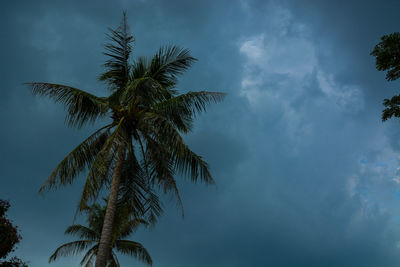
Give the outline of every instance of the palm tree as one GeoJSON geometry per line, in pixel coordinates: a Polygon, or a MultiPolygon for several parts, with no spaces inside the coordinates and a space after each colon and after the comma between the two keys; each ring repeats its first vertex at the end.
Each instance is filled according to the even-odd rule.
{"type": "Polygon", "coordinates": [[[133,202],[132,206],[138,210],[151,209],[153,196],[146,193],[150,187],[155,186],[164,193],[171,192],[175,194],[180,202],[175,175],[189,176],[194,183],[199,180],[209,184],[214,183],[207,164],[201,157],[193,152],[184,142],[182,135],[191,131],[194,119],[197,114],[206,110],[208,103],[222,101],[224,93],[202,91],[179,94],[176,88],[179,75],[184,73],[196,60],[187,50],[174,46],[161,47],[151,59],[140,57],[130,63],[131,47],[134,37],[129,33],[125,11],[120,26],[109,34],[110,43],[105,45],[105,53],[110,59],[104,64],[106,71],[98,78],[107,84],[111,94],[106,97],[99,97],[82,90],[64,85],[39,82],[26,83],[31,87],[33,94],[50,97],[56,102],[61,102],[67,110],[66,122],[71,126],[79,127],[102,118],[110,118],[111,122],[95,132],[68,154],[53,171],[39,191],[51,189],[61,185],[71,184],[80,173],[87,169],[88,173],[81,197],[80,208],[85,207],[87,202],[95,199],[106,185],[110,187],[106,212],[95,267],[105,267],[112,238],[113,222],[118,196],[122,195],[133,202]],[[121,190],[121,179],[132,185],[129,190],[121,190]]]}
{"type": "MultiPolygon", "coordinates": [[[[98,252],[99,244],[103,222],[106,210],[106,206],[100,206],[98,203],[84,208],[84,210],[88,215],[87,220],[88,226],[84,226],[79,224],[71,225],[66,229],[65,234],[68,234],[78,236],[81,240],[70,242],[62,245],[56,249],[49,259],[49,262],[55,261],[59,256],[67,256],[88,250],[79,264],[87,266],[85,267],[91,266],[98,252]]],[[[113,225],[111,249],[108,252],[107,266],[120,266],[116,255],[113,251],[113,249],[123,254],[130,255],[147,264],[152,266],[152,260],[148,252],[140,243],[128,240],[123,240],[138,228],[142,224],[147,225],[147,221],[137,218],[133,218],[127,205],[125,206],[118,205],[117,213],[114,219],[114,225],[113,225]]]]}

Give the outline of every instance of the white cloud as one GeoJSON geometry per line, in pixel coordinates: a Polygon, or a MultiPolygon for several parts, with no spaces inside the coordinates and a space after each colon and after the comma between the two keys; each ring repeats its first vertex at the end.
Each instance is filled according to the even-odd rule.
{"type": "Polygon", "coordinates": [[[334,78],[332,74],[327,74],[322,71],[317,71],[317,79],[319,87],[326,97],[325,100],[333,102],[340,111],[344,111],[357,112],[363,108],[364,104],[362,93],[359,86],[353,85],[338,85],[334,78]]]}
{"type": "Polygon", "coordinates": [[[397,152],[393,150],[389,144],[389,140],[381,132],[364,147],[365,151],[373,152],[359,157],[363,160],[359,160],[358,170],[347,179],[347,191],[350,196],[357,198],[361,201],[360,210],[361,214],[368,213],[374,208],[379,207],[380,212],[387,212],[394,215],[395,218],[398,218],[399,203],[397,197],[400,187],[400,160],[400,156],[397,152]]]}
{"type": "Polygon", "coordinates": [[[314,47],[310,41],[303,37],[283,35],[266,35],[262,33],[257,36],[250,37],[240,45],[240,52],[246,56],[247,60],[247,68],[259,67],[262,71],[276,74],[289,75],[293,78],[297,79],[302,78],[306,75],[311,73],[317,64],[317,60],[314,47]]]}
{"type": "Polygon", "coordinates": [[[363,97],[361,89],[356,85],[340,84],[335,78],[333,74],[325,72],[318,59],[317,46],[311,40],[310,28],[303,24],[294,24],[290,11],[283,8],[274,8],[279,11],[276,15],[268,17],[269,24],[274,26],[267,32],[263,32],[256,35],[243,38],[239,45],[239,49],[245,60],[240,90],[239,94],[247,99],[253,109],[266,111],[273,107],[281,116],[281,123],[285,129],[285,134],[295,143],[303,145],[309,144],[312,140],[316,125],[308,116],[309,109],[318,110],[324,110],[328,109],[333,112],[359,112],[363,106],[363,97]],[[298,105],[299,100],[306,102],[308,106],[298,105]],[[320,90],[318,95],[309,90],[320,90]]]}
{"type": "MultiPolygon", "coordinates": [[[[279,122],[271,127],[282,127],[282,133],[287,139],[288,146],[291,150],[287,152],[293,155],[299,155],[317,139],[321,138],[321,128],[326,127],[330,120],[335,120],[343,122],[343,129],[338,129],[338,133],[346,127],[351,131],[355,130],[350,121],[344,120],[348,113],[353,114],[361,111],[364,107],[364,98],[362,89],[359,85],[341,83],[332,72],[331,74],[318,58],[318,46],[311,41],[309,28],[305,25],[293,25],[290,14],[283,21],[281,17],[278,22],[271,22],[276,28],[272,31],[244,38],[239,45],[240,52],[245,57],[245,62],[240,90],[239,94],[247,99],[252,109],[266,117],[279,115],[279,122]]],[[[354,220],[362,220],[362,216],[370,216],[373,209],[378,205],[381,212],[389,212],[394,215],[394,209],[398,208],[395,197],[400,185],[400,171],[395,169],[400,165],[399,154],[392,150],[383,132],[378,130],[364,147],[365,151],[371,152],[376,158],[371,158],[365,155],[366,161],[361,164],[356,172],[347,174],[349,178],[344,180],[348,182],[344,186],[350,198],[357,198],[360,202],[359,210],[354,215],[354,220]]]]}

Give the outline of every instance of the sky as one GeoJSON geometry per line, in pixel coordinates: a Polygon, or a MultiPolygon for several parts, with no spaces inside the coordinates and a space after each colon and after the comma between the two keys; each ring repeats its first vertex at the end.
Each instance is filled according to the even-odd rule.
{"type": "MultiPolygon", "coordinates": [[[[398,93],[399,82],[386,82],[384,73],[376,70],[374,58],[369,54],[382,35],[398,31],[400,24],[398,19],[399,1],[316,0],[292,1],[243,0],[219,1],[138,0],[96,1],[4,1],[0,2],[1,61],[0,70],[0,197],[12,202],[8,215],[19,228],[23,238],[15,253],[32,267],[53,266],[77,266],[83,255],[64,258],[48,265],[48,258],[59,245],[74,240],[63,233],[72,223],[84,179],[83,175],[72,185],[41,195],[37,190],[60,160],[104,121],[79,129],[69,128],[64,124],[65,112],[63,107],[46,98],[34,97],[22,83],[33,81],[60,83],[80,88],[101,96],[107,95],[107,88],[97,80],[106,57],[102,55],[108,27],[117,28],[123,11],[127,11],[129,25],[136,40],[133,56],[152,56],[160,46],[174,44],[187,48],[198,61],[180,80],[178,87],[182,92],[206,90],[228,93],[226,99],[198,117],[193,132],[184,137],[187,143],[209,163],[217,186],[195,184],[178,177],[185,213],[183,220],[174,200],[164,196],[164,214],[154,229],[141,229],[130,238],[142,243],[151,254],[155,267],[328,266],[400,266],[400,120],[381,121],[382,101],[398,93]]],[[[144,266],[134,259],[120,256],[121,266],[144,266]]]]}

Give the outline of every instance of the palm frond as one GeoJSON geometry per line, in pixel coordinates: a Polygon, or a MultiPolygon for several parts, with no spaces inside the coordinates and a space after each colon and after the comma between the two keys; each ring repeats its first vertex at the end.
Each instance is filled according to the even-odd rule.
{"type": "Polygon", "coordinates": [[[130,81],[127,85],[123,93],[120,98],[120,102],[125,106],[129,105],[129,106],[133,107],[139,104],[143,106],[148,106],[155,99],[162,99],[163,90],[158,88],[160,87],[152,81],[154,80],[150,77],[141,77],[143,78],[138,78],[130,81]]]}
{"type": "MultiPolygon", "coordinates": [[[[103,224],[103,220],[105,215],[105,208],[99,204],[98,203],[94,203],[94,204],[82,208],[81,211],[85,213],[86,213],[87,216],[88,228],[92,229],[95,232],[101,233],[102,228],[103,224]]],[[[105,203],[107,203],[107,199],[104,199],[105,203]]]]}
{"type": "Polygon", "coordinates": [[[214,181],[209,170],[208,164],[199,156],[189,149],[181,136],[170,122],[157,114],[148,112],[143,117],[144,124],[146,124],[143,128],[152,128],[151,132],[156,133],[155,138],[158,146],[160,147],[165,146],[168,150],[171,160],[171,168],[186,176],[190,176],[191,180],[196,183],[199,179],[207,184],[214,184],[214,181]]]}
{"type": "Polygon", "coordinates": [[[144,190],[145,185],[139,180],[134,179],[130,176],[122,176],[121,182],[120,193],[121,196],[117,203],[128,205],[130,208],[130,212],[135,216],[142,216],[144,213],[144,204],[146,197],[144,190]]]}
{"type": "Polygon", "coordinates": [[[161,204],[157,195],[153,191],[149,182],[144,182],[141,180],[135,179],[131,179],[126,176],[121,180],[121,187],[120,191],[121,195],[119,202],[124,204],[130,207],[130,211],[134,216],[143,218],[147,221],[153,226],[156,222],[158,217],[161,215],[162,211],[161,204]]]}
{"type": "Polygon", "coordinates": [[[133,218],[135,219],[127,220],[123,220],[122,222],[118,223],[118,233],[117,238],[119,239],[124,238],[128,236],[138,229],[137,228],[141,225],[148,225],[148,222],[140,218],[133,218]]]}
{"type": "Polygon", "coordinates": [[[120,267],[120,265],[117,257],[115,253],[113,252],[112,252],[110,257],[109,258],[110,263],[109,264],[107,267],[120,267]]]}
{"type": "Polygon", "coordinates": [[[174,151],[174,164],[178,172],[184,175],[188,175],[194,183],[199,179],[207,184],[215,184],[210,172],[208,164],[204,161],[202,157],[193,152],[186,144],[182,143],[182,145],[174,151]]]}
{"type": "Polygon", "coordinates": [[[93,261],[95,260],[96,256],[96,254],[92,253],[89,258],[86,264],[85,263],[85,267],[92,267],[94,266],[93,261]]]}
{"type": "Polygon", "coordinates": [[[96,244],[86,252],[80,263],[80,265],[81,265],[85,264],[85,267],[91,267],[92,265],[92,258],[96,256],[97,255],[98,245],[99,244],[96,244]],[[85,263],[86,261],[86,264],[85,263]]]}
{"type": "Polygon", "coordinates": [[[130,207],[130,211],[134,216],[143,218],[146,221],[153,226],[161,215],[163,210],[162,211],[161,203],[157,194],[153,191],[152,186],[149,182],[145,183],[139,180],[128,179],[124,179],[123,185],[121,187],[120,192],[121,194],[120,203],[124,203],[130,207]]]}
{"type": "Polygon", "coordinates": [[[95,241],[96,240],[100,238],[100,231],[98,231],[96,232],[95,230],[79,224],[75,224],[70,226],[66,229],[65,234],[75,235],[82,239],[86,239],[95,241]]]}
{"type": "Polygon", "coordinates": [[[138,57],[135,61],[132,66],[132,78],[135,79],[139,79],[147,76],[147,73],[150,65],[150,61],[145,57],[138,57]]]}
{"type": "Polygon", "coordinates": [[[222,101],[226,94],[217,92],[199,91],[201,92],[190,92],[176,96],[161,102],[157,103],[153,106],[154,112],[161,115],[165,117],[179,130],[184,133],[191,131],[192,125],[193,120],[198,113],[206,111],[206,107],[212,102],[217,103],[222,101]]]}
{"type": "Polygon", "coordinates": [[[161,203],[157,194],[155,194],[153,190],[149,190],[147,196],[145,204],[145,217],[146,221],[148,221],[150,226],[154,226],[157,222],[163,211],[161,203]]]}
{"type": "Polygon", "coordinates": [[[121,179],[120,188],[121,197],[119,199],[119,203],[124,206],[128,206],[133,216],[138,217],[142,216],[144,212],[144,208],[143,204],[145,196],[144,190],[146,186],[145,182],[144,173],[142,168],[137,160],[134,147],[131,138],[129,138],[127,148],[127,154],[126,158],[123,163],[121,179]]]}
{"type": "Polygon", "coordinates": [[[56,102],[61,102],[66,108],[68,113],[66,119],[66,123],[70,126],[81,127],[86,123],[92,123],[98,119],[104,117],[108,111],[108,105],[105,97],[98,97],[79,89],[68,86],[50,83],[30,82],[31,83],[24,83],[29,86],[34,95],[44,96],[48,96],[56,102]]]}
{"type": "Polygon", "coordinates": [[[108,137],[100,151],[99,150],[94,160],[91,165],[81,197],[81,200],[79,206],[80,210],[84,209],[87,205],[87,200],[92,200],[97,198],[99,192],[103,186],[108,180],[107,178],[108,174],[112,171],[111,165],[115,157],[117,149],[121,141],[121,133],[123,118],[122,118],[119,123],[114,130],[112,134],[108,137]]]}
{"type": "Polygon", "coordinates": [[[104,46],[107,52],[103,53],[111,58],[103,65],[107,69],[98,79],[102,81],[106,81],[110,85],[112,90],[118,90],[123,88],[127,82],[129,78],[130,72],[130,66],[128,62],[132,48],[132,42],[134,42],[134,38],[129,31],[129,27],[127,24],[126,12],[124,12],[120,25],[116,30],[109,29],[110,33],[106,36],[111,41],[104,46]]]}
{"type": "Polygon", "coordinates": [[[153,180],[152,179],[149,168],[150,167],[142,140],[143,137],[138,134],[137,141],[138,141],[142,158],[142,166],[144,166],[144,177],[143,182],[146,194],[146,200],[144,206],[144,215],[146,219],[150,226],[154,226],[161,215],[163,211],[158,195],[154,192],[152,183],[148,183],[153,180]]]}
{"type": "Polygon", "coordinates": [[[120,253],[132,256],[145,263],[151,266],[152,264],[152,260],[150,255],[146,249],[140,243],[127,240],[116,240],[115,245],[116,248],[120,253]]]}
{"type": "Polygon", "coordinates": [[[175,86],[177,82],[177,76],[184,73],[197,59],[190,56],[190,52],[188,49],[184,49],[177,46],[166,46],[160,48],[158,52],[154,55],[151,61],[148,73],[149,77],[150,76],[159,82],[163,87],[167,89],[175,86]]]}
{"type": "Polygon", "coordinates": [[[130,211],[135,217],[142,218],[149,222],[153,226],[156,222],[157,218],[161,215],[162,211],[161,204],[158,197],[154,192],[152,184],[150,183],[151,179],[150,175],[149,166],[146,162],[144,148],[140,136],[137,136],[137,140],[140,145],[140,150],[142,154],[142,161],[140,164],[136,157],[131,139],[128,147],[128,151],[126,161],[125,160],[121,180],[121,186],[120,191],[121,195],[120,202],[129,207],[130,211]]]}
{"type": "Polygon", "coordinates": [[[67,256],[71,255],[76,254],[84,250],[94,242],[91,240],[78,240],[80,241],[75,241],[64,244],[58,248],[56,250],[50,257],[49,259],[49,263],[56,260],[58,257],[63,256],[67,256]]]}
{"type": "Polygon", "coordinates": [[[41,187],[39,191],[42,192],[47,189],[52,189],[50,188],[56,187],[57,182],[62,185],[71,184],[78,174],[85,170],[86,168],[90,166],[93,161],[106,142],[108,138],[109,134],[109,129],[112,125],[107,125],[94,133],[90,136],[67,155],[58,165],[53,171],[41,187]],[[103,132],[104,128],[106,130],[103,132]]]}
{"type": "Polygon", "coordinates": [[[137,140],[138,141],[142,158],[141,162],[142,161],[141,165],[144,166],[144,177],[143,182],[146,194],[146,200],[144,206],[144,215],[146,219],[150,226],[154,226],[161,215],[163,211],[158,195],[154,191],[153,184],[151,183],[152,179],[149,168],[150,167],[142,140],[143,136],[138,135],[137,140]]]}
{"type": "MultiPolygon", "coordinates": [[[[183,206],[180,195],[174,176],[173,160],[172,155],[165,144],[159,142],[155,140],[151,137],[144,134],[146,142],[146,154],[145,156],[148,160],[148,166],[151,184],[157,183],[164,193],[173,193],[177,202],[177,206],[181,208],[182,216],[183,218],[184,214],[183,206]]],[[[156,215],[158,211],[156,205],[155,209],[151,210],[156,215]]],[[[154,199],[147,199],[152,201],[156,199],[154,199]]]]}

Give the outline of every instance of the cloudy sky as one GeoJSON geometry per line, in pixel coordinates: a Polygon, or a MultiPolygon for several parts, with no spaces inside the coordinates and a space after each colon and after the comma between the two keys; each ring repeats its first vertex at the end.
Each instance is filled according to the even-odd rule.
{"type": "MultiPolygon", "coordinates": [[[[384,73],[376,71],[374,59],[369,54],[382,35],[398,31],[400,24],[398,19],[399,1],[299,1],[182,1],[173,0],[65,1],[0,1],[1,58],[0,101],[0,197],[11,201],[9,216],[20,229],[23,239],[15,253],[33,267],[52,266],[77,266],[81,257],[64,258],[50,265],[46,262],[56,247],[73,239],[62,233],[72,223],[84,176],[71,186],[40,196],[38,189],[57,163],[75,146],[103,122],[78,130],[64,126],[64,108],[44,98],[33,97],[22,83],[29,81],[44,81],[71,85],[99,95],[107,94],[105,86],[96,80],[105,58],[102,54],[107,27],[117,27],[123,10],[127,10],[129,24],[136,39],[134,55],[151,56],[160,45],[175,44],[188,48],[199,61],[181,78],[179,88],[185,91],[209,90],[227,92],[227,98],[198,118],[194,132],[185,138],[191,147],[208,161],[217,185],[208,187],[179,179],[185,211],[184,221],[173,201],[164,201],[165,212],[159,224],[152,230],[140,230],[131,238],[142,243],[150,252],[156,267],[287,266],[400,266],[400,260],[400,123],[395,119],[381,123],[382,99],[393,96],[400,87],[398,82],[386,83],[384,73]]],[[[138,262],[126,257],[120,257],[121,266],[141,266],[138,262]]]]}

